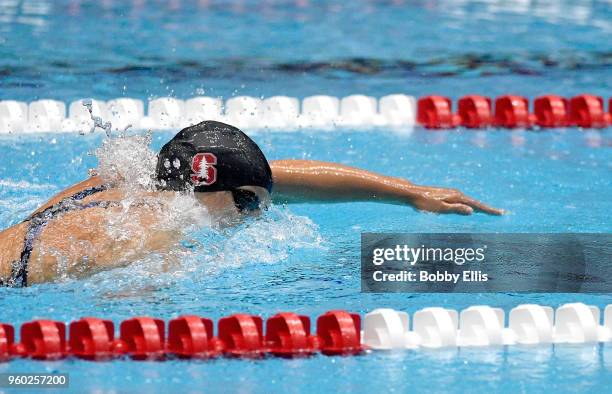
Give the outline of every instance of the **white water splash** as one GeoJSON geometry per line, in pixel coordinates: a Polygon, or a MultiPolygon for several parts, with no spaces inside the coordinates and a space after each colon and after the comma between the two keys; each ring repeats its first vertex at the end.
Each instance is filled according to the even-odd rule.
{"type": "Polygon", "coordinates": [[[117,137],[111,134],[112,125],[110,121],[105,121],[101,118],[93,115],[92,102],[84,99],[83,104],[87,109],[93,122],[92,133],[99,127],[105,131],[106,137],[99,148],[94,153],[98,160],[98,168],[96,173],[107,183],[130,191],[134,186],[137,190],[150,191],[154,190],[155,184],[155,171],[157,159],[157,154],[149,148],[152,139],[150,130],[144,135],[137,135],[127,136],[129,125],[117,137]]]}
{"type": "Polygon", "coordinates": [[[110,298],[140,298],[149,296],[158,291],[171,286],[186,289],[196,289],[207,283],[209,279],[227,270],[237,270],[248,265],[257,264],[279,264],[288,260],[296,253],[303,254],[308,251],[321,251],[326,249],[325,242],[319,233],[317,225],[308,218],[292,214],[286,207],[272,206],[267,213],[258,218],[249,220],[236,228],[220,230],[213,227],[192,228],[193,231],[186,236],[182,248],[175,248],[163,254],[151,254],[134,262],[128,266],[97,274],[85,281],[84,286],[95,289],[110,298]]]}
{"type": "Polygon", "coordinates": [[[292,214],[288,209],[274,206],[266,214],[257,220],[245,224],[229,235],[220,246],[218,253],[215,257],[215,266],[220,267],[237,267],[250,263],[276,264],[286,259],[294,249],[323,248],[323,240],[318,231],[317,225],[309,218],[292,214]]]}
{"type": "MultiPolygon", "coordinates": [[[[112,124],[108,121],[104,122],[102,118],[93,115],[93,105],[91,100],[83,100],[82,105],[86,107],[88,111],[93,122],[90,132],[91,133],[95,132],[96,128],[101,128],[106,132],[107,137],[111,137],[111,130],[112,124]]],[[[80,132],[81,136],[85,132],[80,132]]],[[[129,127],[132,125],[128,126],[129,127]]]]}
{"type": "Polygon", "coordinates": [[[105,183],[116,185],[127,190],[134,188],[144,191],[150,191],[154,190],[155,184],[155,175],[157,159],[157,155],[154,151],[150,149],[151,138],[150,133],[144,136],[140,135],[111,137],[104,139],[101,146],[95,150],[95,154],[98,160],[98,173],[105,183]]]}

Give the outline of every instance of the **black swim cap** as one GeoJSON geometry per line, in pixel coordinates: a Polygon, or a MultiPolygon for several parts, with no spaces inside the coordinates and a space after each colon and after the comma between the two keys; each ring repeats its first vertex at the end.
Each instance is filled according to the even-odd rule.
{"type": "Polygon", "coordinates": [[[182,191],[192,188],[197,192],[229,191],[241,186],[259,186],[265,188],[270,192],[272,187],[272,173],[266,158],[255,142],[237,128],[220,122],[212,121],[205,121],[196,125],[185,128],[161,148],[158,158],[157,169],[158,188],[164,190],[182,191]]]}

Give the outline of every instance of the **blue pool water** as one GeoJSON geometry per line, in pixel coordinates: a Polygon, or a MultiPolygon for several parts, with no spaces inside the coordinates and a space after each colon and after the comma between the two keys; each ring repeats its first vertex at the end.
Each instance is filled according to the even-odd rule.
{"type": "MultiPolygon", "coordinates": [[[[119,96],[139,97],[248,94],[256,96],[365,93],[377,96],[399,92],[417,95],[436,92],[454,97],[473,92],[493,95],[509,91],[530,96],[548,92],[570,95],[586,91],[609,97],[612,85],[609,35],[612,28],[612,8],[605,2],[528,2],[525,7],[497,1],[481,2],[419,1],[409,2],[360,1],[331,5],[310,1],[307,7],[288,2],[193,1],[147,2],[22,1],[0,7],[0,98],[30,101],[40,97],[69,101],[85,96],[107,99],[119,96]]],[[[90,314],[118,321],[136,315],[150,315],[168,319],[186,313],[216,318],[239,311],[269,316],[279,311],[294,311],[315,317],[329,309],[342,308],[363,314],[380,306],[413,312],[428,305],[460,309],[480,303],[509,309],[523,302],[555,306],[576,300],[601,307],[612,302],[610,294],[361,294],[359,276],[359,238],[361,232],[611,232],[612,198],[612,133],[607,130],[504,131],[500,130],[431,132],[416,128],[413,133],[382,130],[325,132],[314,130],[252,134],[270,159],[301,158],[336,161],[410,179],[419,184],[455,187],[479,199],[511,211],[504,217],[420,214],[408,207],[367,203],[275,207],[261,219],[223,234],[203,229],[191,235],[202,244],[184,255],[176,271],[164,272],[155,258],[81,280],[70,279],[23,289],[0,289],[0,320],[18,324],[42,316],[68,321],[90,314]]],[[[72,392],[186,392],[354,391],[601,392],[612,382],[612,346],[549,346],[376,353],[353,358],[319,356],[297,360],[219,360],[208,362],[86,362],[73,360],[48,363],[21,360],[0,364],[0,372],[69,372],[72,392]]],[[[98,163],[91,152],[102,144],[102,135],[44,134],[0,137],[0,229],[17,223],[51,195],[80,180],[98,163]]],[[[157,149],[173,135],[155,132],[151,148],[157,149]]]]}

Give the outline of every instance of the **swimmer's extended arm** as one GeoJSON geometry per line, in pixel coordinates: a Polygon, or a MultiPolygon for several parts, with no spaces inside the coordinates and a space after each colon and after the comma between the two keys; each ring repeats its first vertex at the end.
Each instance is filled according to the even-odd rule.
{"type": "Polygon", "coordinates": [[[450,189],[415,185],[404,179],[386,176],[356,168],[333,163],[307,160],[279,160],[270,163],[274,180],[273,195],[274,200],[283,202],[318,201],[376,201],[401,204],[409,204],[420,210],[444,213],[472,214],[475,210],[495,215],[503,215],[503,210],[490,207],[454,189],[450,189]]]}

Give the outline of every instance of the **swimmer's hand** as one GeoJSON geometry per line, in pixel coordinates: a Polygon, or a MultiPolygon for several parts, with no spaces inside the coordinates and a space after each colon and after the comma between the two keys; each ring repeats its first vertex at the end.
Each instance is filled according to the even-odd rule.
{"type": "Polygon", "coordinates": [[[435,187],[418,186],[404,179],[386,176],[356,168],[333,163],[305,160],[279,160],[270,163],[272,171],[274,184],[272,197],[277,202],[285,203],[290,202],[313,202],[320,201],[331,202],[354,201],[376,201],[397,204],[404,204],[411,205],[420,210],[441,213],[454,213],[468,215],[476,211],[494,215],[502,215],[503,211],[486,205],[465,195],[458,190],[435,187]]]}
{"type": "Polygon", "coordinates": [[[465,215],[471,215],[474,211],[478,211],[492,215],[503,215],[504,211],[487,205],[464,194],[460,190],[435,187],[414,186],[411,200],[411,204],[415,207],[420,210],[441,213],[453,213],[465,215]]]}

